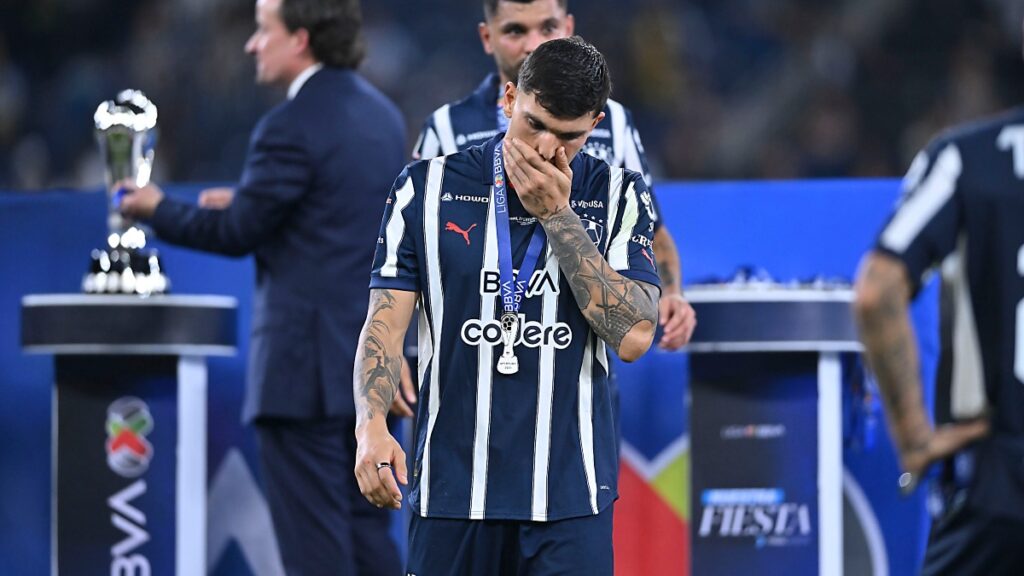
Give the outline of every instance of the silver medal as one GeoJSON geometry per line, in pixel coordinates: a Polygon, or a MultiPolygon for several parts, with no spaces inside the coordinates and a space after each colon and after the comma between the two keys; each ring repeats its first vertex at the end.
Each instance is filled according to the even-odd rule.
{"type": "Polygon", "coordinates": [[[518,360],[514,353],[514,345],[517,335],[519,321],[516,315],[511,313],[504,313],[501,318],[502,341],[504,346],[502,354],[497,363],[497,368],[498,372],[504,375],[510,375],[518,372],[518,360]]]}

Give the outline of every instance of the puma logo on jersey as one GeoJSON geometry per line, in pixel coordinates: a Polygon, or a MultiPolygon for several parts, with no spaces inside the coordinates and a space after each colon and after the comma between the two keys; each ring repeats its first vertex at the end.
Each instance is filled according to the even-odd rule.
{"type": "Polygon", "coordinates": [[[651,263],[652,267],[656,267],[656,265],[654,261],[648,252],[645,248],[642,248],[641,251],[644,257],[651,263]]]}
{"type": "Polygon", "coordinates": [[[469,232],[478,225],[474,222],[470,227],[464,230],[456,224],[450,221],[446,223],[445,230],[455,232],[461,235],[465,240],[467,246],[471,245],[469,234],[469,232]]]}

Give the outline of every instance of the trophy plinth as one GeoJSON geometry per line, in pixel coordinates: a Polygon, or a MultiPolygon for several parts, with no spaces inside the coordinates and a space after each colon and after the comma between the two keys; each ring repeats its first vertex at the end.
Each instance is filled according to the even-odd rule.
{"type": "Polygon", "coordinates": [[[119,205],[124,192],[117,184],[126,180],[133,181],[138,188],[150,182],[157,134],[156,126],[157,108],[141,91],[124,89],[115,99],[100,103],[94,116],[96,136],[104,163],[107,194],[107,217],[108,229],[107,248],[93,250],[90,269],[83,277],[82,287],[84,292],[102,294],[114,293],[148,295],[166,293],[169,287],[169,281],[163,271],[157,252],[152,249],[146,250],[146,232],[141,226],[120,214],[119,205]]]}

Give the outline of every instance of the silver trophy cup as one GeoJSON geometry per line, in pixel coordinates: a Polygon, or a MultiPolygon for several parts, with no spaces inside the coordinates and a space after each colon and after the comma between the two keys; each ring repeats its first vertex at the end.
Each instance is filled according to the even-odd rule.
{"type": "Polygon", "coordinates": [[[157,107],[139,90],[123,90],[114,99],[101,103],[94,114],[95,132],[105,170],[107,197],[108,249],[93,251],[90,271],[83,277],[83,291],[90,293],[121,293],[147,295],[165,293],[168,288],[168,281],[161,268],[159,258],[154,250],[145,250],[146,234],[142,228],[120,214],[119,208],[120,200],[125,192],[117,184],[126,180],[133,181],[139,188],[148,184],[152,171],[157,133],[157,107]]]}

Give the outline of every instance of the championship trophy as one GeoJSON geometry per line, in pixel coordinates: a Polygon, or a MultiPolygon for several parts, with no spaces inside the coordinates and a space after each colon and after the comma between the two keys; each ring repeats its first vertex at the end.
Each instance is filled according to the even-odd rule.
{"type": "Polygon", "coordinates": [[[105,178],[107,190],[107,217],[108,229],[107,248],[93,250],[90,271],[83,277],[83,291],[87,293],[108,294],[114,293],[146,295],[166,293],[170,283],[163,272],[156,250],[145,250],[146,235],[144,230],[134,222],[120,214],[119,207],[124,190],[118,187],[119,182],[130,179],[138,187],[145,186],[149,181],[152,171],[157,133],[156,127],[157,111],[155,105],[139,90],[123,90],[114,99],[101,103],[94,114],[95,132],[105,169],[105,178]]]}

